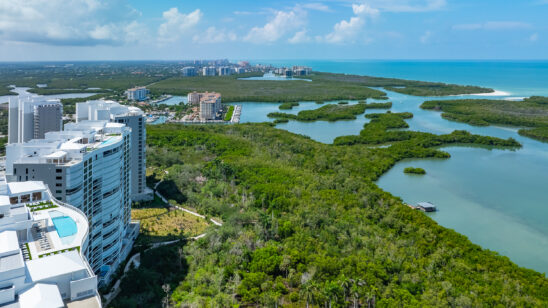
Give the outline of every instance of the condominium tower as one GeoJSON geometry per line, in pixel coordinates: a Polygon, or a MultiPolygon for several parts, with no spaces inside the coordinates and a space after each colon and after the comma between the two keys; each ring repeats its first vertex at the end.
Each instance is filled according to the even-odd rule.
{"type": "Polygon", "coordinates": [[[151,92],[145,87],[136,87],[134,88],[129,89],[126,91],[127,99],[129,100],[138,101],[142,101],[147,99],[148,95],[151,92]]]}
{"type": "Polygon", "coordinates": [[[6,148],[6,178],[8,182],[21,181],[42,181],[50,188],[54,198],[72,205],[81,210],[86,216],[89,223],[89,244],[83,251],[95,273],[98,274],[100,283],[106,283],[122,259],[128,254],[137,231],[130,223],[131,215],[130,181],[131,177],[130,159],[131,147],[131,129],[123,124],[104,121],[81,121],[77,123],[66,124],[63,132],[47,132],[42,140],[34,139],[24,143],[9,144],[6,148]]]}
{"type": "Polygon", "coordinates": [[[206,93],[201,93],[200,98],[200,110],[199,112],[200,120],[204,121],[205,120],[212,120],[216,119],[216,114],[220,111],[221,107],[221,94],[213,92],[204,92],[206,93]]]}
{"type": "Polygon", "coordinates": [[[139,108],[121,105],[117,102],[111,101],[96,100],[76,104],[76,119],[77,123],[88,120],[95,121],[103,120],[112,122],[121,123],[130,128],[132,132],[130,141],[131,145],[130,159],[131,177],[131,197],[133,201],[152,199],[152,193],[147,189],[146,184],[146,122],[144,114],[139,108]]]}
{"type": "Polygon", "coordinates": [[[182,76],[187,77],[197,76],[196,75],[196,68],[194,67],[188,66],[190,67],[185,67],[181,70],[182,74],[182,76]]]}
{"type": "Polygon", "coordinates": [[[45,133],[53,131],[60,131],[62,128],[63,107],[59,100],[43,100],[38,97],[28,97],[10,100],[9,105],[9,109],[8,128],[9,126],[8,139],[8,143],[18,143],[25,142],[32,139],[40,139],[44,138],[45,133]]]}

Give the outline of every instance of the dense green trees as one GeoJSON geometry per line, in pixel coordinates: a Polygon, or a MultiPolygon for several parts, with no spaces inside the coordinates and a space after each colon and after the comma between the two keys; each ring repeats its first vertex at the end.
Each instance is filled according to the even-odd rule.
{"type": "MultiPolygon", "coordinates": [[[[159,159],[161,155],[148,156],[150,166],[167,166],[168,176],[188,198],[185,204],[205,214],[221,217],[224,222],[222,227],[211,230],[206,237],[184,246],[188,274],[182,278],[171,296],[176,304],[225,307],[237,304],[243,305],[303,307],[307,305],[337,307],[374,304],[380,307],[407,306],[543,306],[548,300],[548,281],[541,274],[518,267],[507,259],[471,243],[465,237],[438,225],[428,217],[401,204],[400,200],[379,189],[373,181],[400,159],[407,157],[444,156],[436,147],[456,140],[472,142],[512,143],[495,138],[487,139],[463,132],[440,136],[416,137],[395,141],[389,148],[371,148],[366,145],[327,145],[318,143],[302,136],[275,129],[267,124],[241,124],[228,126],[192,126],[170,125],[155,126],[148,129],[149,154],[164,151],[177,154],[178,162],[171,166],[159,159]]],[[[400,126],[407,114],[373,115],[372,123],[381,117],[379,125],[400,126]],[[390,117],[390,124],[382,124],[384,117],[390,117]]],[[[167,281],[155,281],[159,286],[167,281]]]]}
{"type": "Polygon", "coordinates": [[[411,174],[417,174],[422,175],[426,174],[426,172],[423,168],[407,167],[404,169],[404,173],[411,174]]]}
{"type": "Polygon", "coordinates": [[[412,95],[429,96],[436,96],[491,92],[494,90],[472,86],[464,86],[448,84],[364,76],[316,72],[312,75],[305,77],[312,82],[295,81],[239,80],[241,76],[201,77],[186,78],[178,77],[169,78],[153,84],[151,88],[154,93],[165,93],[177,95],[184,95],[192,91],[217,91],[223,93],[223,101],[229,102],[248,101],[265,101],[269,102],[302,101],[352,100],[370,98],[386,98],[385,93],[369,87],[385,87],[390,90],[412,95]]]}
{"type": "Polygon", "coordinates": [[[286,102],[279,105],[279,107],[280,110],[289,110],[293,108],[294,107],[299,106],[299,103],[297,102],[286,102]]]}
{"type": "Polygon", "coordinates": [[[489,93],[494,91],[492,89],[473,86],[467,86],[434,82],[429,82],[377,77],[355,75],[341,74],[323,73],[315,72],[314,75],[305,77],[314,81],[333,81],[360,84],[370,87],[382,87],[388,90],[405,94],[419,96],[441,96],[480,93],[489,93]]]}
{"type": "Polygon", "coordinates": [[[522,101],[493,100],[481,99],[468,99],[441,101],[427,101],[422,104],[420,108],[443,111],[442,115],[445,119],[468,123],[472,125],[485,126],[492,124],[528,127],[533,129],[522,129],[519,131],[520,135],[530,137],[541,141],[548,142],[548,97],[537,97],[533,96],[522,101]]]}
{"type": "Polygon", "coordinates": [[[306,110],[300,111],[297,115],[286,113],[277,112],[269,113],[268,117],[280,120],[284,119],[287,120],[310,121],[322,120],[327,121],[349,120],[356,119],[356,115],[364,113],[366,109],[386,109],[391,108],[392,104],[391,102],[383,103],[372,103],[368,104],[359,102],[361,103],[351,105],[343,104],[329,104],[313,110],[306,110]]]}
{"type": "Polygon", "coordinates": [[[170,245],[148,250],[141,253],[140,266],[138,269],[130,269],[123,280],[120,285],[121,292],[110,305],[109,307],[119,308],[134,307],[162,307],[162,299],[166,296],[162,285],[170,285],[172,289],[176,287],[181,280],[183,280],[187,272],[188,267],[186,259],[180,253],[180,245],[170,245]]]}
{"type": "Polygon", "coordinates": [[[462,143],[483,145],[488,146],[513,147],[518,147],[522,146],[516,141],[512,137],[507,140],[486,136],[473,135],[465,131],[455,131],[450,134],[442,135],[437,135],[429,133],[404,130],[396,130],[403,128],[408,128],[408,124],[403,120],[414,117],[411,113],[406,112],[402,113],[394,113],[389,112],[382,114],[366,114],[365,116],[372,120],[365,124],[363,129],[358,136],[345,136],[337,137],[334,141],[334,145],[352,145],[357,144],[378,145],[397,142],[390,147],[393,154],[403,155],[402,158],[423,157],[435,157],[444,158],[449,156],[448,153],[432,149],[434,147],[446,144],[462,143]]]}

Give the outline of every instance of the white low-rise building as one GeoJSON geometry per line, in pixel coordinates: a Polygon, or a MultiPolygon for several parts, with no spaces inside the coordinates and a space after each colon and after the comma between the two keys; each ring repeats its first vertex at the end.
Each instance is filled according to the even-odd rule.
{"type": "Polygon", "coordinates": [[[88,220],[83,212],[72,206],[58,201],[53,198],[48,188],[43,182],[35,181],[8,183],[0,181],[0,307],[18,308],[95,307],[102,307],[97,290],[97,279],[83,253],[87,249],[89,232],[88,220]]]}

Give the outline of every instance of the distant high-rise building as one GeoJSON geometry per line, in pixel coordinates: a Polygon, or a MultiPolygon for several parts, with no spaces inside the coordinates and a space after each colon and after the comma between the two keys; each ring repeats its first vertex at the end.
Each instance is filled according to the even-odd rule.
{"type": "Polygon", "coordinates": [[[194,67],[188,66],[190,67],[184,67],[182,70],[182,76],[187,77],[191,77],[196,76],[196,68],[194,67]]]}
{"type": "Polygon", "coordinates": [[[213,66],[209,66],[207,67],[203,67],[202,70],[202,75],[205,76],[215,76],[216,74],[216,68],[213,66]]]}
{"type": "Polygon", "coordinates": [[[32,139],[43,139],[46,132],[59,131],[62,129],[63,106],[59,100],[33,100],[39,98],[26,98],[22,99],[10,100],[9,105],[9,121],[8,143],[19,143],[28,141],[32,139]]]}
{"type": "Polygon", "coordinates": [[[144,113],[138,107],[125,106],[113,101],[96,100],[76,104],[76,119],[77,123],[88,120],[91,121],[107,121],[121,123],[131,128],[131,144],[132,144],[130,156],[131,176],[131,197],[133,201],[137,201],[149,199],[153,197],[151,191],[147,191],[146,182],[146,122],[144,113]]]}
{"type": "Polygon", "coordinates": [[[137,87],[129,89],[126,91],[127,99],[129,100],[138,101],[142,101],[147,99],[150,92],[146,87],[137,87]]]}
{"type": "Polygon", "coordinates": [[[297,76],[303,76],[310,75],[310,74],[312,70],[310,67],[302,66],[293,66],[292,70],[294,75],[297,76]]]}
{"type": "Polygon", "coordinates": [[[221,76],[226,76],[231,75],[232,72],[231,67],[228,66],[218,67],[218,75],[221,76]]]}
{"type": "Polygon", "coordinates": [[[235,69],[236,73],[239,74],[245,73],[245,68],[241,67],[239,67],[235,69]]]}

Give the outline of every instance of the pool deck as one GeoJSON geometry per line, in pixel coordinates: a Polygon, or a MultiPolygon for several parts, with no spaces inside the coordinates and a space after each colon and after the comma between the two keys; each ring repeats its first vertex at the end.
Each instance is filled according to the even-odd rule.
{"type": "Polygon", "coordinates": [[[31,256],[34,259],[39,257],[40,255],[57,251],[76,247],[80,246],[87,232],[87,222],[83,221],[81,216],[76,212],[71,209],[62,207],[55,208],[33,212],[31,214],[38,223],[39,227],[44,233],[45,237],[49,243],[50,249],[45,249],[41,247],[39,238],[36,237],[37,234],[29,234],[29,248],[31,256]],[[76,223],[77,229],[77,233],[65,238],[60,238],[54,225],[50,213],[60,212],[65,216],[71,217],[76,223]],[[69,241],[65,240],[69,237],[69,241]]]}

